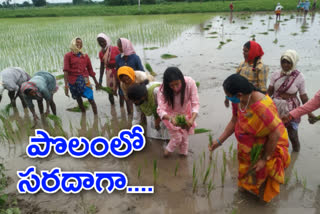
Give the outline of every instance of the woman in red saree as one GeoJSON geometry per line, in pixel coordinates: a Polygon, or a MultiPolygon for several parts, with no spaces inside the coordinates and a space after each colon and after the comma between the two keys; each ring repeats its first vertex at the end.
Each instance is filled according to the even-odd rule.
{"type": "Polygon", "coordinates": [[[226,94],[226,98],[232,102],[233,111],[233,115],[231,120],[220,137],[212,142],[212,146],[208,149],[212,151],[221,145],[230,136],[235,133],[238,143],[238,159],[239,165],[238,182],[238,186],[247,190],[261,197],[264,201],[269,202],[280,192],[280,184],[284,182],[284,171],[288,166],[290,162],[290,156],[288,152],[288,135],[285,127],[278,115],[276,107],[271,98],[258,91],[246,78],[238,74],[233,74],[224,81],[223,86],[226,94]],[[260,144],[262,148],[256,160],[252,160],[251,156],[253,152],[254,147],[258,148],[260,144]]]}

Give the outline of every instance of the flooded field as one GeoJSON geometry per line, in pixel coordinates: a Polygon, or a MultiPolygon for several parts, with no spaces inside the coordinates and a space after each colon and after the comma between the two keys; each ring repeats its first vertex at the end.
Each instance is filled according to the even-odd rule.
{"type": "MultiPolygon", "coordinates": [[[[149,62],[157,75],[156,79],[160,81],[164,70],[169,66],[178,66],[186,76],[190,76],[200,83],[199,93],[201,109],[197,119],[198,127],[211,129],[215,138],[219,136],[231,117],[231,109],[224,108],[222,83],[225,78],[235,72],[237,66],[243,60],[242,51],[243,44],[253,37],[260,43],[265,53],[262,59],[270,68],[270,72],[278,71],[280,67],[280,56],[286,49],[295,49],[300,57],[297,68],[305,75],[308,96],[312,97],[320,87],[317,82],[320,78],[319,70],[320,66],[320,14],[310,14],[304,18],[300,13],[285,14],[281,18],[282,22],[276,22],[273,14],[257,13],[259,14],[240,13],[236,14],[209,14],[145,16],[15,19],[2,19],[0,23],[0,70],[10,66],[18,66],[24,68],[31,74],[40,70],[47,70],[57,75],[62,74],[63,58],[73,37],[78,36],[83,39],[85,52],[89,54],[96,72],[99,73],[98,46],[95,36],[102,31],[112,37],[114,44],[118,37],[126,37],[132,40],[136,51],[144,63],[149,62]],[[161,55],[166,53],[176,55],[174,59],[161,59],[161,55]],[[157,49],[149,50],[150,46],[157,49]]],[[[320,213],[320,170],[317,165],[320,161],[320,123],[310,125],[304,116],[299,128],[301,147],[300,153],[291,153],[292,162],[286,172],[286,184],[281,186],[281,193],[269,204],[262,203],[255,196],[238,191],[237,180],[236,140],[233,136],[213,153],[213,162],[209,162],[209,154],[207,150],[208,140],[207,134],[199,134],[191,136],[188,157],[182,158],[177,153],[167,159],[163,158],[163,147],[165,142],[147,139],[147,145],[143,151],[135,153],[128,158],[120,160],[110,156],[100,159],[89,157],[78,159],[53,154],[44,159],[31,159],[26,154],[27,136],[34,134],[31,112],[23,111],[20,101],[17,101],[18,111],[5,110],[9,100],[5,93],[0,105],[1,113],[1,139],[0,161],[6,168],[5,174],[9,177],[9,184],[5,192],[11,194],[17,194],[16,185],[18,181],[17,170],[24,170],[30,165],[36,166],[38,170],[50,170],[55,167],[59,167],[64,171],[122,171],[127,175],[129,185],[154,185],[153,164],[156,159],[158,167],[158,174],[153,195],[131,195],[121,191],[99,194],[94,191],[83,191],[78,194],[66,194],[59,192],[52,195],[43,193],[22,195],[17,195],[18,201],[23,213],[166,213],[170,214],[189,213],[293,213],[309,213],[316,214],[320,213]],[[208,165],[212,164],[207,181],[203,184],[208,165]],[[208,184],[211,180],[214,189],[208,193],[208,184]]],[[[54,96],[57,107],[57,114],[63,120],[61,124],[44,118],[35,128],[43,128],[54,134],[64,134],[68,136],[84,136],[90,139],[98,135],[110,138],[118,134],[118,130],[131,127],[131,118],[127,117],[125,109],[120,109],[118,102],[111,108],[105,92],[99,91],[94,93],[98,108],[98,117],[94,117],[91,108],[86,114],[67,112],[66,109],[76,105],[76,101],[65,96],[62,86],[54,96]]]]}

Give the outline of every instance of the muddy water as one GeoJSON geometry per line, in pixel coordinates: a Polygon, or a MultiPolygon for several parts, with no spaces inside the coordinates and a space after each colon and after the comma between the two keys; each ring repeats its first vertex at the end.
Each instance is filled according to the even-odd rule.
{"type": "MultiPolygon", "coordinates": [[[[1,160],[5,164],[10,183],[6,191],[10,193],[16,193],[17,170],[23,170],[32,164],[40,170],[58,167],[65,171],[122,171],[127,175],[130,185],[153,185],[153,161],[157,159],[159,172],[155,187],[155,195],[129,195],[122,191],[109,195],[105,193],[100,195],[93,191],[67,195],[60,192],[52,195],[41,193],[34,195],[19,195],[24,213],[43,213],[47,212],[76,213],[242,213],[320,213],[320,191],[318,186],[320,182],[320,171],[316,163],[320,162],[319,124],[311,125],[303,117],[299,130],[302,147],[300,154],[292,153],[292,163],[285,173],[289,180],[287,185],[281,185],[281,194],[268,204],[261,203],[255,196],[237,191],[237,162],[233,158],[237,142],[233,136],[212,155],[216,163],[211,169],[208,180],[212,180],[215,188],[207,198],[207,186],[202,184],[205,172],[209,163],[207,150],[208,138],[206,134],[199,134],[190,137],[189,154],[187,158],[179,157],[176,153],[166,160],[161,156],[164,142],[148,139],[145,149],[132,155],[128,159],[120,160],[111,157],[96,159],[91,157],[76,159],[66,156],[60,157],[52,155],[45,159],[29,159],[24,152],[28,140],[24,135],[31,134],[23,127],[29,127],[32,121],[28,120],[29,116],[24,113],[18,101],[19,114],[10,113],[9,121],[19,120],[18,126],[14,125],[15,129],[19,127],[23,140],[9,143],[3,142],[0,154],[1,160]],[[224,186],[221,178],[223,151],[225,151],[227,160],[224,186]],[[193,164],[196,165],[197,188],[193,194],[193,164]],[[176,176],[174,171],[178,162],[179,166],[176,176]],[[141,177],[136,176],[141,167],[141,177]]],[[[187,75],[191,76],[201,83],[199,93],[201,106],[200,115],[197,120],[198,127],[211,129],[216,137],[222,132],[231,115],[231,110],[224,107],[223,103],[224,97],[221,85],[224,79],[231,74],[242,60],[242,45],[254,34],[266,53],[262,60],[269,66],[271,72],[279,70],[279,60],[281,53],[287,49],[295,49],[300,55],[298,69],[305,75],[307,92],[310,98],[319,89],[318,80],[320,63],[318,59],[320,52],[319,46],[320,18],[319,14],[309,15],[305,19],[297,14],[285,14],[281,22],[277,24],[272,14],[236,14],[232,17],[227,14],[213,15],[204,22],[194,23],[180,32],[177,36],[168,36],[168,43],[162,44],[146,39],[135,42],[135,49],[144,62],[149,62],[158,74],[157,79],[161,81],[161,75],[167,66],[177,66],[187,75]],[[170,53],[178,56],[178,58],[166,60],[159,58],[162,53],[170,53]],[[160,46],[155,50],[144,50],[143,47],[160,46]],[[219,50],[220,41],[227,42],[219,50]],[[248,28],[242,30],[241,26],[248,28]],[[209,25],[209,30],[204,30],[209,25]]],[[[58,115],[63,120],[63,129],[70,135],[93,137],[101,134],[107,137],[115,136],[120,129],[130,127],[130,118],[127,117],[124,109],[120,109],[118,103],[111,107],[104,92],[96,92],[95,95],[99,109],[99,118],[94,117],[91,110],[87,111],[86,116],[64,110],[76,104],[71,98],[66,98],[60,88],[55,97],[58,115]],[[69,122],[72,121],[72,129],[69,122]]],[[[48,122],[44,121],[35,127],[48,129],[48,122]]],[[[94,67],[98,68],[98,61],[92,55],[94,67]]],[[[8,102],[7,98],[1,103],[2,109],[8,102]]]]}

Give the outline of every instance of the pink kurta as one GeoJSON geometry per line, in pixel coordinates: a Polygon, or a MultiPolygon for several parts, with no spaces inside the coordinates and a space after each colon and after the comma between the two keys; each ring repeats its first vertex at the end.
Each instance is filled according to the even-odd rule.
{"type": "Polygon", "coordinates": [[[315,110],[319,108],[320,108],[320,89],[313,98],[303,105],[291,111],[290,110],[290,115],[294,118],[298,118],[302,116],[303,115],[310,113],[315,110]]]}
{"type": "MultiPolygon", "coordinates": [[[[186,86],[185,91],[184,102],[181,107],[181,94],[174,95],[174,109],[166,102],[165,97],[163,93],[163,85],[161,85],[158,93],[157,98],[158,103],[157,112],[161,119],[166,115],[169,115],[170,117],[175,116],[179,114],[184,114],[188,120],[192,117],[192,113],[199,113],[199,99],[196,85],[194,80],[190,77],[185,77],[186,86]]],[[[170,152],[174,151],[176,147],[180,147],[180,153],[186,155],[187,155],[188,151],[188,135],[194,133],[194,129],[197,123],[194,123],[192,127],[188,131],[179,127],[175,126],[167,120],[163,120],[163,122],[166,126],[169,132],[170,140],[166,149],[170,152]]]]}

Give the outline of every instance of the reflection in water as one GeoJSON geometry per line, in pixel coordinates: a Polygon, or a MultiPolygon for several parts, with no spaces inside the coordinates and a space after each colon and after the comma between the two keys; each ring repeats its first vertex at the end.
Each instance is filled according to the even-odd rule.
{"type": "Polygon", "coordinates": [[[280,22],[276,21],[274,25],[274,29],[276,33],[280,30],[280,22]]]}
{"type": "Polygon", "coordinates": [[[233,13],[231,11],[229,18],[230,25],[233,21],[233,13]]]}

